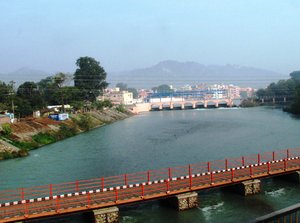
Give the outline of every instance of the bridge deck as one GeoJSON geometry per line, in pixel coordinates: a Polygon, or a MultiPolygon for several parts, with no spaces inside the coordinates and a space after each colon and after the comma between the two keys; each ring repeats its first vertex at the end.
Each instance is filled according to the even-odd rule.
{"type": "Polygon", "coordinates": [[[300,170],[300,148],[297,148],[247,156],[247,157],[234,158],[170,168],[166,168],[155,170],[109,177],[78,181],[59,184],[53,184],[28,188],[22,188],[15,190],[0,191],[0,222],[11,222],[62,214],[97,209],[116,205],[127,204],[140,201],[166,197],[177,194],[234,184],[247,180],[260,178],[282,174],[300,170]]]}

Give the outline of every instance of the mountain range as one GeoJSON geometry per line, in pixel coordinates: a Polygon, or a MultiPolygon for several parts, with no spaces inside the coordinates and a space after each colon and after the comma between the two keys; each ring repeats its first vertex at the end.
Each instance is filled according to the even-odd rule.
{"type": "MultiPolygon", "coordinates": [[[[167,60],[158,63],[152,66],[140,69],[135,69],[127,71],[115,72],[111,72],[107,71],[107,80],[110,84],[110,88],[121,82],[126,83],[128,87],[141,88],[151,88],[163,84],[169,84],[175,87],[179,87],[187,84],[192,85],[204,83],[211,84],[232,84],[247,88],[248,86],[256,88],[265,87],[272,82],[275,82],[281,79],[286,79],[290,77],[287,74],[283,74],[276,72],[259,68],[235,65],[205,65],[195,62],[181,62],[173,60],[167,60]]],[[[15,80],[17,86],[26,81],[32,81],[36,82],[50,75],[47,72],[24,67],[14,72],[6,74],[0,74],[0,80],[7,83],[12,80],[15,80]]]]}
{"type": "Polygon", "coordinates": [[[47,72],[39,70],[32,69],[27,67],[23,67],[15,71],[5,74],[0,74],[0,81],[6,82],[7,83],[11,81],[14,81],[16,85],[17,86],[25,82],[26,81],[30,81],[37,82],[46,77],[50,75],[47,72]]]}
{"type": "Polygon", "coordinates": [[[119,82],[126,83],[129,87],[148,88],[162,84],[170,84],[176,87],[182,86],[187,84],[192,85],[203,83],[214,84],[232,84],[247,88],[248,86],[258,88],[266,86],[272,82],[276,82],[280,79],[285,79],[289,78],[288,75],[268,70],[250,67],[235,65],[205,65],[194,62],[182,62],[171,60],[166,60],[148,68],[138,69],[128,71],[109,73],[107,81],[114,85],[119,82]]]}

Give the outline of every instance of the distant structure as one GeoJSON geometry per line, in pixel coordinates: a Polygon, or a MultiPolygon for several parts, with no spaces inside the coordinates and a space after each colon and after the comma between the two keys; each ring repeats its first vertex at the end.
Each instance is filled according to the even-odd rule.
{"type": "Polygon", "coordinates": [[[114,104],[132,105],[133,103],[133,94],[132,92],[124,91],[120,91],[120,89],[118,88],[114,88],[112,89],[106,89],[106,91],[103,96],[100,96],[96,99],[101,100],[109,100],[114,104]]]}

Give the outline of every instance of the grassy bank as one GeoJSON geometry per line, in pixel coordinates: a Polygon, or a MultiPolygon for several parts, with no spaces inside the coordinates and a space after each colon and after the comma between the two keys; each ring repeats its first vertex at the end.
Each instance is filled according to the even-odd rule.
{"type": "Polygon", "coordinates": [[[90,130],[126,118],[132,115],[126,110],[122,110],[118,107],[116,108],[112,108],[102,111],[92,111],[80,114],[71,115],[70,119],[66,121],[52,121],[46,124],[47,118],[45,120],[39,119],[27,121],[20,123],[2,126],[1,136],[12,145],[20,149],[18,152],[0,151],[0,160],[21,157],[28,155],[30,150],[36,149],[45,145],[51,144],[90,130]]]}

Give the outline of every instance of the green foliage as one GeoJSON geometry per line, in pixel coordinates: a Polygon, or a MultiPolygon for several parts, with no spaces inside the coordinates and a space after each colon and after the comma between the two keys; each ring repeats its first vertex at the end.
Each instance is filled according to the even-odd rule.
{"type": "Polygon", "coordinates": [[[155,92],[160,93],[169,93],[174,91],[169,85],[163,84],[164,85],[159,85],[158,87],[154,87],[151,89],[155,92]]]}
{"type": "Polygon", "coordinates": [[[97,101],[93,102],[92,107],[98,110],[102,111],[104,107],[105,108],[111,108],[113,105],[111,101],[106,99],[103,101],[97,101]]]}
{"type": "Polygon", "coordinates": [[[129,88],[127,88],[127,84],[120,82],[121,83],[117,83],[116,86],[116,87],[120,89],[120,91],[125,91],[129,88]]]}
{"type": "Polygon", "coordinates": [[[122,91],[127,91],[132,93],[133,94],[133,98],[138,98],[138,93],[137,89],[133,88],[129,88],[128,89],[127,84],[120,82],[122,83],[117,83],[116,86],[117,87],[122,91]]]}
{"type": "Polygon", "coordinates": [[[35,135],[32,138],[33,140],[39,144],[45,145],[48,144],[56,142],[57,140],[55,136],[56,135],[54,135],[50,133],[39,133],[35,135]]]}
{"type": "Polygon", "coordinates": [[[22,150],[27,150],[25,151],[35,149],[39,147],[39,144],[37,142],[33,141],[21,141],[23,142],[17,141],[11,141],[10,143],[15,146],[21,149],[22,150]]]}
{"type": "Polygon", "coordinates": [[[97,96],[99,96],[101,92],[104,89],[109,85],[106,81],[106,77],[107,75],[104,69],[100,65],[100,63],[93,58],[89,57],[81,57],[76,61],[76,65],[79,66],[74,75],[74,79],[75,87],[80,88],[83,94],[83,100],[95,101],[97,96]]]}
{"type": "Polygon", "coordinates": [[[10,124],[3,124],[2,127],[3,135],[7,137],[11,135],[12,131],[10,124]]]}
{"type": "Polygon", "coordinates": [[[129,93],[130,91],[133,95],[133,98],[138,98],[138,93],[137,89],[133,88],[129,88],[127,89],[129,93]]]}
{"type": "Polygon", "coordinates": [[[295,71],[291,73],[290,74],[290,75],[292,78],[293,79],[298,83],[300,83],[300,71],[295,71]]]}
{"type": "Polygon", "coordinates": [[[1,152],[0,155],[0,160],[11,159],[16,157],[11,153],[7,152],[1,152]]]}
{"type": "Polygon", "coordinates": [[[295,90],[297,85],[296,81],[293,79],[289,79],[287,80],[281,80],[276,83],[272,83],[265,89],[259,89],[256,93],[257,97],[272,96],[292,96],[295,94],[295,90]]]}
{"type": "Polygon", "coordinates": [[[124,105],[120,104],[122,105],[118,105],[116,108],[116,110],[122,113],[126,113],[126,109],[125,109],[124,105]]]}
{"type": "Polygon", "coordinates": [[[64,125],[65,124],[61,125],[59,130],[56,134],[56,138],[59,140],[74,136],[75,135],[77,134],[77,130],[76,126],[72,126],[64,125]]]}
{"type": "Polygon", "coordinates": [[[90,115],[85,114],[85,115],[78,116],[80,117],[77,119],[75,119],[76,124],[80,127],[79,128],[85,131],[88,131],[93,127],[92,118],[90,115]]]}

